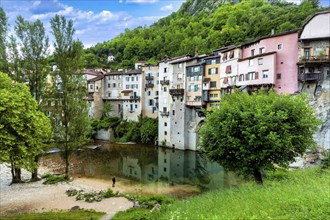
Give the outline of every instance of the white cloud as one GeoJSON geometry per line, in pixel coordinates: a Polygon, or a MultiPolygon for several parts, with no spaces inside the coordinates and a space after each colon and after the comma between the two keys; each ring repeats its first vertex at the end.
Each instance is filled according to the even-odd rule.
{"type": "Polygon", "coordinates": [[[159,10],[164,11],[169,11],[173,10],[174,6],[173,8],[173,4],[169,4],[171,5],[167,5],[160,8],[162,9],[159,10]]]}

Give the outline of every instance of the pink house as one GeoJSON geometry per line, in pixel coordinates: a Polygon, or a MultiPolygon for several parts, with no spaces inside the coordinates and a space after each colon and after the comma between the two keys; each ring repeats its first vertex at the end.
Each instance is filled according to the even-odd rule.
{"type": "Polygon", "coordinates": [[[242,52],[241,57],[238,61],[238,77],[237,86],[247,86],[250,91],[254,91],[262,87],[268,88],[273,87],[279,93],[287,93],[291,94],[298,91],[298,86],[297,75],[298,71],[297,67],[298,57],[298,31],[291,31],[285,33],[277,34],[261,38],[241,45],[242,52]]]}

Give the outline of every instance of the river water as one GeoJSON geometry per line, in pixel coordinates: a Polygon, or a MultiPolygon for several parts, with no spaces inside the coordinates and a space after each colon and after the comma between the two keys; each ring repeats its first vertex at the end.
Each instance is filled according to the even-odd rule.
{"type": "MultiPolygon", "coordinates": [[[[238,180],[233,174],[225,172],[223,168],[217,163],[209,161],[206,156],[200,153],[192,151],[185,151],[159,147],[139,145],[128,145],[110,144],[106,142],[99,142],[101,148],[85,150],[75,152],[71,158],[70,174],[75,177],[96,179],[110,182],[113,175],[120,181],[127,186],[132,188],[139,186],[139,191],[148,191],[152,193],[177,194],[182,194],[181,197],[199,193],[206,190],[220,188],[224,188],[238,184],[238,180]]],[[[41,163],[56,172],[61,174],[64,170],[64,164],[58,152],[42,156],[41,163]]]]}

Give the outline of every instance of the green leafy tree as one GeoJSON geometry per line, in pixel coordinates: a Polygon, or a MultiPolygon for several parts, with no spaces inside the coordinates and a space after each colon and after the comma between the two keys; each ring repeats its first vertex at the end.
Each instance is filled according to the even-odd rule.
{"type": "Polygon", "coordinates": [[[63,157],[66,165],[65,172],[67,176],[69,173],[69,158],[74,149],[76,149],[88,141],[87,137],[90,132],[90,121],[88,117],[88,105],[85,98],[87,94],[86,87],[82,72],[83,61],[82,57],[83,53],[83,48],[82,43],[73,39],[74,31],[72,20],[67,21],[64,16],[59,16],[57,15],[50,20],[53,35],[55,39],[54,46],[54,60],[57,66],[57,70],[53,72],[52,81],[52,88],[47,96],[49,101],[55,105],[48,107],[51,111],[51,116],[54,133],[54,139],[58,146],[63,149],[63,157]]]}
{"type": "Polygon", "coordinates": [[[306,96],[302,95],[293,96],[285,95],[279,95],[272,91],[267,94],[263,92],[250,95],[236,91],[234,94],[225,96],[221,103],[221,107],[207,114],[205,125],[200,129],[201,141],[201,146],[204,150],[209,158],[220,163],[227,169],[232,170],[247,176],[254,176],[257,183],[262,183],[262,172],[275,169],[277,167],[287,167],[289,163],[294,161],[296,157],[304,153],[307,149],[315,146],[313,135],[320,122],[314,115],[312,108],[308,106],[306,96]]]}
{"type": "Polygon", "coordinates": [[[7,58],[6,49],[7,39],[6,41],[8,27],[8,23],[7,19],[6,14],[2,8],[1,6],[0,8],[0,71],[8,72],[8,62],[7,58]]]}
{"type": "Polygon", "coordinates": [[[140,128],[141,140],[142,143],[150,144],[154,144],[158,138],[158,121],[157,119],[147,118],[143,118],[142,123],[140,128]]]}
{"type": "Polygon", "coordinates": [[[51,134],[51,128],[49,119],[42,112],[38,110],[38,106],[36,101],[31,95],[27,86],[23,83],[13,83],[10,77],[6,74],[0,72],[0,160],[11,163],[12,183],[21,182],[21,168],[25,168],[32,171],[34,169],[39,165],[34,161],[34,157],[43,151],[44,140],[48,140],[51,134]]]}
{"type": "MultiPolygon", "coordinates": [[[[43,94],[47,75],[49,71],[47,60],[48,51],[49,45],[49,40],[42,22],[39,19],[33,22],[26,21],[22,16],[18,16],[16,20],[15,30],[17,36],[19,40],[18,42],[20,47],[20,53],[18,53],[16,45],[16,41],[12,35],[10,38],[10,44],[12,49],[12,53],[13,57],[12,64],[16,79],[20,81],[24,72],[24,77],[27,81],[32,95],[40,106],[43,94]],[[20,59],[18,54],[21,54],[21,59],[20,59]]],[[[36,168],[32,173],[32,179],[37,181],[38,177],[38,171],[36,168]]],[[[36,156],[35,161],[37,163],[39,159],[39,156],[36,156]]]]}

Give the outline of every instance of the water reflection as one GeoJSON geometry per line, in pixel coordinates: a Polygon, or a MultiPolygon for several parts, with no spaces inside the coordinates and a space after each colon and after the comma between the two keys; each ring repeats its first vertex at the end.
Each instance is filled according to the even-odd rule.
{"type": "MultiPolygon", "coordinates": [[[[70,167],[71,175],[75,176],[110,180],[113,175],[122,178],[129,179],[134,182],[145,184],[154,183],[167,183],[168,185],[181,184],[197,185],[207,189],[226,187],[229,183],[232,175],[228,175],[218,163],[211,162],[202,154],[191,151],[174,150],[166,148],[137,145],[118,145],[102,143],[102,147],[96,150],[80,151],[76,152],[72,158],[72,167],[70,167]]],[[[43,157],[44,164],[51,164],[50,161],[57,160],[57,164],[60,159],[59,154],[54,154],[43,157]]],[[[62,167],[58,167],[58,173],[64,168],[62,163],[62,167]]]]}

